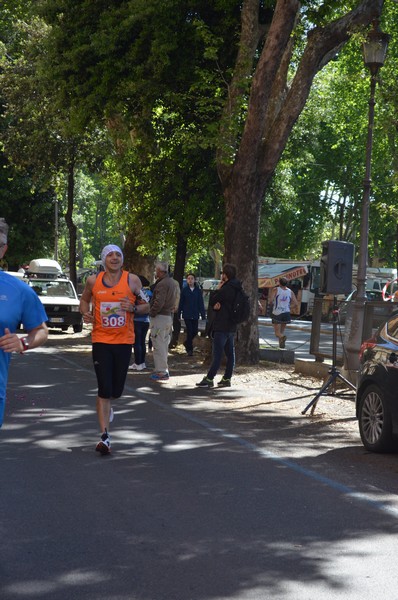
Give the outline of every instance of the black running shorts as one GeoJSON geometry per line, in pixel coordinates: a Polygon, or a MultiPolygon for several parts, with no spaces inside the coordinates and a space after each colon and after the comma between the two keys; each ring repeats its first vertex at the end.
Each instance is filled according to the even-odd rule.
{"type": "Polygon", "coordinates": [[[276,315],[272,314],[272,323],[279,324],[287,324],[291,323],[291,316],[290,312],[285,312],[278,315],[276,315]]]}
{"type": "Polygon", "coordinates": [[[132,345],[126,344],[117,344],[93,343],[92,348],[92,356],[98,384],[98,396],[105,399],[118,398],[122,395],[130,361],[132,352],[132,345]]]}

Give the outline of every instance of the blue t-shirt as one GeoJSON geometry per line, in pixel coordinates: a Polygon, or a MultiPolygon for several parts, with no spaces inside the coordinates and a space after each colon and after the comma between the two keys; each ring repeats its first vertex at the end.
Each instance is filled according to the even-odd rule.
{"type": "MultiPolygon", "coordinates": [[[[15,277],[7,274],[6,272],[0,271],[0,336],[3,336],[7,327],[12,334],[16,331],[18,326],[22,323],[25,329],[29,331],[41,325],[48,320],[43,306],[36,293],[24,282],[19,280],[15,277]]],[[[0,426],[2,425],[3,419],[9,363],[11,358],[11,354],[0,350],[0,426]]]]}

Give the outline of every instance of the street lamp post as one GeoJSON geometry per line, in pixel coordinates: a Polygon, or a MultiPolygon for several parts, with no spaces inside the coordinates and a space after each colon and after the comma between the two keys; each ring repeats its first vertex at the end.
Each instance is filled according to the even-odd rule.
{"type": "Polygon", "coordinates": [[[348,338],[346,344],[346,369],[349,373],[351,381],[356,382],[357,371],[359,366],[359,352],[362,341],[362,333],[365,313],[368,254],[369,220],[371,181],[371,164],[373,141],[374,116],[376,83],[379,70],[384,64],[388,43],[390,36],[380,30],[378,20],[373,20],[373,28],[368,34],[363,46],[364,63],[369,69],[371,73],[367,139],[365,163],[365,175],[363,183],[363,194],[361,207],[360,238],[358,253],[357,286],[357,293],[353,308],[351,323],[347,323],[347,330],[348,338]]]}
{"type": "Polygon", "coordinates": [[[59,210],[58,199],[56,196],[55,201],[55,210],[54,227],[55,231],[54,250],[54,258],[57,262],[58,260],[59,236],[59,210]]]}

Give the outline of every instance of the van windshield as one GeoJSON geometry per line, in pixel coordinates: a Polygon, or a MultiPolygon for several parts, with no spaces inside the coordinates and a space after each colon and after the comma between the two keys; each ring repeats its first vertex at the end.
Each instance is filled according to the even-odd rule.
{"type": "Polygon", "coordinates": [[[44,280],[30,279],[29,284],[39,296],[57,297],[76,298],[75,292],[71,283],[67,281],[48,280],[44,280]]]}

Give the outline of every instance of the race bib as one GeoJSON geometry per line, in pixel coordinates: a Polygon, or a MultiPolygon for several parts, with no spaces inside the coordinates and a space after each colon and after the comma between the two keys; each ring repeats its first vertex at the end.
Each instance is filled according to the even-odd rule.
{"type": "Polygon", "coordinates": [[[101,302],[100,307],[100,311],[101,321],[102,327],[107,328],[120,328],[126,326],[126,311],[122,309],[119,302],[101,302]]]}

